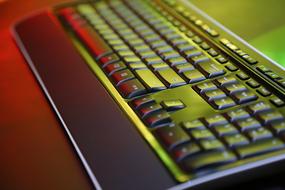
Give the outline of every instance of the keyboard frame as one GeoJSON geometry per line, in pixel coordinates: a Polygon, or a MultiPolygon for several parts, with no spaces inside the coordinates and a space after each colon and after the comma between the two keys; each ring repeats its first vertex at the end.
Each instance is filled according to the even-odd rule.
{"type": "MultiPolygon", "coordinates": [[[[159,149],[158,155],[170,169],[177,179],[181,184],[172,187],[172,189],[182,189],[192,187],[198,187],[199,185],[210,184],[215,184],[218,180],[224,180],[227,178],[235,178],[236,175],[241,176],[244,174],[257,174],[258,169],[264,172],[259,174],[265,174],[266,169],[270,168],[279,162],[285,159],[285,150],[278,151],[268,154],[243,161],[235,162],[233,164],[229,164],[224,167],[220,167],[220,171],[204,176],[198,176],[185,175],[183,171],[180,170],[172,160],[168,154],[155,139],[140,119],[121,96],[113,85],[109,80],[104,73],[77,38],[66,28],[65,29],[73,44],[98,78],[121,108],[126,114],[144,138],[150,145],[152,148],[159,149]]],[[[214,28],[224,37],[229,39],[251,55],[258,58],[259,61],[273,69],[278,74],[284,73],[282,69],[276,64],[272,65],[273,62],[256,50],[248,44],[229,31],[225,32],[226,29],[219,24],[193,5],[189,3],[187,3],[190,9],[200,16],[205,21],[214,28]],[[221,31],[220,27],[224,30],[221,31]]],[[[231,55],[238,60],[246,64],[240,66],[248,69],[252,69],[246,63],[231,52],[219,44],[218,41],[213,40],[214,43],[227,53],[231,55]]],[[[268,84],[273,86],[272,90],[280,95],[284,98],[284,93],[285,91],[275,84],[267,80],[268,84]]],[[[66,3],[55,8],[55,11],[68,5],[66,3]]],[[[258,73],[256,75],[262,79],[266,79],[262,74],[258,73]]],[[[205,35],[201,31],[197,30],[201,35],[205,35]]],[[[45,91],[48,97],[50,92],[45,91]]],[[[38,75],[37,71],[33,71],[38,75]]],[[[49,100],[54,104],[53,100],[49,100]]],[[[44,89],[44,84],[41,84],[44,89]]],[[[284,115],[284,108],[282,111],[284,115]]],[[[73,6],[73,3],[69,4],[73,6]]]]}

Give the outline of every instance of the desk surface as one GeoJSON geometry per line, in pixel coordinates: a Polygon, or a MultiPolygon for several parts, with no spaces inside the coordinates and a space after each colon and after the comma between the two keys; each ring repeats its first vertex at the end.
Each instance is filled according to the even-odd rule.
{"type": "Polygon", "coordinates": [[[59,124],[55,115],[49,106],[43,93],[25,61],[19,52],[12,38],[9,30],[11,25],[14,21],[31,12],[51,5],[58,2],[62,2],[62,0],[46,0],[42,1],[32,0],[0,1],[0,69],[1,73],[0,78],[0,111],[1,115],[0,124],[1,128],[0,137],[0,148],[1,152],[0,161],[1,174],[0,179],[0,183],[1,189],[86,189],[90,189],[90,183],[80,163],[66,137],[63,130],[59,124]]]}
{"type": "Polygon", "coordinates": [[[9,29],[14,21],[33,11],[50,5],[61,0],[46,0],[42,1],[32,0],[27,1],[23,0],[15,1],[0,1],[0,68],[1,72],[0,79],[0,111],[1,115],[0,124],[0,152],[1,150],[0,163],[1,172],[0,177],[0,183],[1,189],[90,189],[88,178],[82,168],[79,160],[76,156],[54,114],[49,106],[43,93],[25,61],[19,52],[16,45],[11,37],[9,29]]]}

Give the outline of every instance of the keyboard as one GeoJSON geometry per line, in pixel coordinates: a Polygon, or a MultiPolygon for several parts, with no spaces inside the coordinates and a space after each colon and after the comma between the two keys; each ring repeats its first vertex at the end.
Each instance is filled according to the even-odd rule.
{"type": "Polygon", "coordinates": [[[284,93],[285,81],[272,65],[262,63],[259,57],[231,38],[211,23],[206,23],[203,18],[190,10],[180,2],[169,0],[160,1],[136,0],[132,1],[122,0],[100,1],[86,3],[82,2],[60,7],[55,11],[58,17],[76,48],[91,69],[125,113],[177,182],[184,182],[214,173],[218,174],[224,171],[230,171],[234,173],[242,170],[241,165],[250,167],[255,163],[262,163],[262,161],[284,153],[285,131],[284,106],[284,93]]]}

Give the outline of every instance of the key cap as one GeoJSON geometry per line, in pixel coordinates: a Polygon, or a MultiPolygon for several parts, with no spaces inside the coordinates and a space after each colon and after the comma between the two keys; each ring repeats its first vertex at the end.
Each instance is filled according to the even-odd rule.
{"type": "Polygon", "coordinates": [[[270,127],[275,134],[279,134],[285,132],[285,122],[283,119],[282,121],[276,122],[270,124],[270,127]]]}
{"type": "Polygon", "coordinates": [[[193,137],[197,140],[208,139],[215,139],[215,137],[211,131],[207,129],[194,129],[190,131],[190,132],[192,136],[193,137]]]}
{"type": "Polygon", "coordinates": [[[230,111],[226,113],[226,115],[232,123],[233,122],[239,120],[246,119],[250,117],[249,113],[247,112],[242,108],[239,109],[230,111]]]}
{"type": "Polygon", "coordinates": [[[244,91],[238,92],[233,94],[232,96],[237,103],[240,104],[246,103],[258,99],[258,97],[252,92],[248,90],[246,90],[244,91]]]}
{"type": "Polygon", "coordinates": [[[126,81],[134,78],[134,75],[127,69],[123,69],[125,70],[121,70],[113,73],[111,76],[112,79],[117,86],[126,81]]]}
{"type": "Polygon", "coordinates": [[[117,63],[112,63],[107,65],[104,69],[105,71],[109,76],[113,74],[114,72],[122,70],[126,68],[126,65],[122,62],[115,62],[117,63]]]}
{"type": "Polygon", "coordinates": [[[207,53],[213,57],[215,57],[219,55],[219,53],[215,50],[211,48],[206,52],[209,52],[207,53]]]}
{"type": "Polygon", "coordinates": [[[182,126],[187,130],[198,129],[196,130],[201,129],[206,129],[204,124],[199,120],[197,119],[198,120],[188,121],[182,122],[182,126]]]}
{"type": "Polygon", "coordinates": [[[212,150],[221,150],[225,148],[222,142],[216,139],[211,139],[213,140],[201,140],[200,143],[203,149],[207,151],[212,150]]]}
{"type": "Polygon", "coordinates": [[[188,59],[190,59],[192,57],[202,55],[202,52],[201,51],[196,49],[197,48],[191,48],[193,49],[189,49],[185,50],[182,52],[183,56],[187,58],[188,59]]]}
{"type": "Polygon", "coordinates": [[[188,59],[194,64],[194,65],[204,63],[202,62],[206,62],[210,61],[210,58],[204,55],[200,55],[198,56],[194,56],[188,59]]]}
{"type": "Polygon", "coordinates": [[[166,111],[162,110],[160,111],[159,111],[149,115],[148,117],[144,119],[145,123],[151,128],[164,126],[169,125],[171,124],[171,120],[170,116],[166,111]]]}
{"type": "Polygon", "coordinates": [[[275,139],[266,139],[268,140],[254,142],[245,146],[238,147],[236,148],[236,152],[238,153],[240,158],[245,158],[258,155],[261,154],[278,150],[284,148],[284,145],[282,141],[278,139],[274,138],[275,139]]]}
{"type": "Polygon", "coordinates": [[[234,77],[230,76],[225,76],[223,77],[222,77],[218,79],[215,80],[218,85],[223,86],[231,84],[237,83],[237,81],[234,77]]]}
{"type": "Polygon", "coordinates": [[[225,67],[230,71],[235,71],[239,70],[239,68],[233,64],[232,63],[228,63],[225,67]]]}
{"type": "Polygon", "coordinates": [[[142,84],[136,79],[132,79],[127,81],[126,81],[121,84],[118,88],[122,95],[126,98],[131,98],[136,96],[141,95],[146,93],[146,90],[142,84]]]}
{"type": "Polygon", "coordinates": [[[180,53],[179,55],[176,51],[172,50],[172,51],[161,53],[160,52],[160,56],[163,57],[161,58],[167,61],[168,60],[172,58],[175,58],[180,57],[180,53]]]}
{"type": "Polygon", "coordinates": [[[227,124],[228,122],[222,115],[218,114],[216,115],[204,118],[203,120],[206,124],[208,127],[212,127],[220,125],[227,124]]]}
{"type": "Polygon", "coordinates": [[[215,167],[229,163],[234,162],[236,159],[235,155],[231,152],[227,151],[208,151],[210,152],[205,152],[192,157],[191,156],[183,161],[183,165],[186,170],[192,172],[197,170],[204,169],[210,170],[211,168],[215,167]]]}
{"type": "Polygon", "coordinates": [[[270,96],[272,93],[264,87],[260,87],[262,88],[257,89],[257,92],[261,95],[265,97],[268,96],[270,96]]]}
{"type": "Polygon", "coordinates": [[[223,87],[228,94],[233,94],[239,92],[241,92],[247,90],[245,86],[244,85],[240,83],[235,83],[237,84],[232,84],[224,85],[223,87]]]}
{"type": "Polygon", "coordinates": [[[283,101],[279,98],[275,96],[276,97],[271,98],[270,101],[272,103],[277,107],[281,107],[285,105],[285,102],[283,101]]]}
{"type": "Polygon", "coordinates": [[[176,72],[181,73],[187,71],[196,69],[189,63],[185,63],[183,64],[175,65],[174,68],[176,71],[176,72]]]}
{"type": "Polygon", "coordinates": [[[250,78],[249,76],[242,71],[238,71],[236,75],[236,76],[242,80],[246,80],[250,78]]]}
{"type": "Polygon", "coordinates": [[[156,71],[169,68],[168,64],[167,64],[163,62],[164,63],[160,63],[152,64],[150,66],[152,70],[156,71]]]}
{"type": "Polygon", "coordinates": [[[134,71],[135,70],[143,69],[147,69],[147,67],[144,63],[140,62],[134,62],[136,63],[131,63],[128,65],[130,69],[134,71]]]}
{"type": "Polygon", "coordinates": [[[157,56],[158,57],[154,57],[146,58],[144,60],[149,66],[150,64],[163,63],[164,62],[161,58],[157,56]]]}
{"type": "Polygon", "coordinates": [[[246,134],[250,139],[251,141],[255,141],[263,139],[270,138],[272,137],[272,134],[269,130],[262,127],[254,130],[247,131],[246,134]]]}
{"type": "Polygon", "coordinates": [[[103,56],[99,59],[101,66],[102,67],[104,68],[105,67],[109,64],[117,62],[120,60],[119,57],[115,54],[109,54],[105,56],[103,56]]]}
{"type": "Polygon", "coordinates": [[[225,70],[219,65],[211,61],[207,62],[205,62],[198,64],[198,67],[201,71],[207,78],[211,78],[221,75],[225,74],[225,70]]]}
{"type": "Polygon", "coordinates": [[[176,58],[171,58],[166,61],[171,65],[169,66],[172,66],[182,64],[183,64],[187,63],[186,59],[182,57],[178,57],[176,58]]]}
{"type": "Polygon", "coordinates": [[[154,99],[150,96],[143,96],[145,97],[140,97],[133,100],[131,102],[132,107],[137,110],[139,108],[144,105],[148,103],[154,103],[154,99]]]}
{"type": "Polygon", "coordinates": [[[239,134],[235,134],[233,135],[227,135],[223,137],[223,139],[227,145],[227,146],[231,147],[235,147],[248,144],[249,142],[249,140],[243,135],[239,134]]]}
{"type": "Polygon", "coordinates": [[[191,140],[189,136],[187,134],[182,128],[178,126],[170,127],[166,126],[168,127],[163,127],[159,128],[154,131],[155,134],[161,141],[168,150],[172,150],[175,147],[179,145],[190,141],[191,140]]]}
{"type": "Polygon", "coordinates": [[[168,87],[170,88],[175,87],[186,84],[186,82],[177,74],[171,69],[164,69],[166,70],[161,70],[157,71],[158,75],[162,78],[167,86],[168,87]]]}
{"type": "Polygon", "coordinates": [[[256,88],[260,86],[260,84],[254,80],[252,79],[251,79],[247,81],[246,84],[253,88],[256,88]]]}
{"type": "Polygon", "coordinates": [[[195,154],[200,152],[201,150],[201,148],[195,143],[188,143],[186,144],[185,144],[174,149],[173,151],[173,155],[176,161],[179,162],[187,157],[195,154]]]}
{"type": "Polygon", "coordinates": [[[191,50],[196,48],[188,43],[186,44],[182,44],[176,45],[177,50],[181,53],[187,50],[191,50]]]}
{"type": "Polygon", "coordinates": [[[125,56],[127,57],[123,57],[124,62],[127,64],[136,63],[141,62],[140,58],[139,58],[136,56],[125,56]]]}
{"type": "Polygon", "coordinates": [[[179,110],[184,108],[185,106],[183,102],[181,100],[177,99],[178,100],[165,100],[161,102],[162,107],[166,110],[169,111],[174,111],[179,110]]]}
{"type": "Polygon", "coordinates": [[[205,92],[217,89],[217,87],[214,83],[210,82],[206,82],[199,84],[195,86],[195,87],[200,94],[202,93],[206,93],[205,92]]]}
{"type": "Polygon", "coordinates": [[[269,112],[259,113],[257,116],[257,117],[262,123],[266,124],[270,123],[284,120],[284,116],[280,113],[277,111],[267,111],[269,112]]]}
{"type": "Polygon", "coordinates": [[[206,79],[204,75],[196,69],[192,70],[185,71],[181,74],[185,77],[183,78],[186,78],[187,83],[193,83],[205,80],[206,79]]]}
{"type": "Polygon", "coordinates": [[[155,112],[162,109],[162,107],[158,104],[154,102],[152,103],[147,104],[143,106],[142,106],[137,110],[139,114],[142,118],[145,118],[146,116],[155,112]]]}
{"type": "Polygon", "coordinates": [[[236,105],[234,101],[231,98],[227,97],[225,98],[214,100],[210,102],[212,106],[216,109],[222,110],[227,108],[232,107],[236,105]]]}
{"type": "Polygon", "coordinates": [[[255,114],[267,111],[271,109],[271,107],[267,104],[264,102],[257,102],[259,103],[255,103],[248,106],[247,108],[251,114],[255,114]]]}
{"type": "Polygon", "coordinates": [[[213,127],[213,129],[217,135],[221,137],[221,136],[230,135],[236,134],[240,132],[231,124],[224,124],[226,125],[221,125],[213,127]]]}
{"type": "Polygon", "coordinates": [[[139,56],[143,59],[148,58],[152,58],[158,56],[152,51],[147,51],[143,52],[139,52],[139,56]]]}
{"type": "Polygon", "coordinates": [[[138,77],[143,83],[149,91],[156,91],[166,89],[165,85],[148,69],[145,69],[141,70],[136,70],[135,72],[138,77]]]}
{"type": "Polygon", "coordinates": [[[218,89],[210,91],[208,91],[203,94],[204,97],[209,101],[215,100],[223,98],[227,97],[226,96],[226,95],[222,90],[218,89]]]}
{"type": "Polygon", "coordinates": [[[255,129],[261,127],[261,124],[255,119],[251,117],[249,118],[235,122],[238,127],[241,131],[243,131],[251,129],[255,129]]]}

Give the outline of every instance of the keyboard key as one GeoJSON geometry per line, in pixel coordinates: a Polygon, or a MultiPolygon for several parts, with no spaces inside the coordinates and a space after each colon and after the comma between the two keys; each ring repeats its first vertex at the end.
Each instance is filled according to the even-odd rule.
{"type": "Polygon", "coordinates": [[[248,89],[242,84],[240,83],[235,83],[233,84],[228,84],[223,86],[223,87],[228,94],[233,94],[238,92],[242,92],[248,89]]]}
{"type": "Polygon", "coordinates": [[[251,141],[255,141],[263,139],[270,138],[272,137],[272,134],[269,130],[262,127],[254,130],[247,131],[246,134],[250,139],[251,141]]]}
{"type": "Polygon", "coordinates": [[[209,91],[217,89],[217,87],[214,83],[210,82],[206,82],[199,84],[194,87],[198,90],[199,93],[203,93],[209,91]]]}
{"type": "Polygon", "coordinates": [[[182,109],[185,107],[184,103],[180,100],[176,99],[178,100],[165,100],[161,102],[162,107],[166,110],[169,111],[174,111],[182,109]]]}
{"type": "Polygon", "coordinates": [[[232,123],[234,121],[246,119],[250,117],[249,113],[247,112],[242,108],[239,109],[230,111],[226,113],[226,115],[232,123]]]}
{"type": "Polygon", "coordinates": [[[206,124],[208,127],[212,127],[220,125],[227,124],[228,122],[222,115],[218,114],[216,115],[204,118],[203,120],[206,124]]]}
{"type": "Polygon", "coordinates": [[[265,97],[267,96],[271,96],[269,95],[273,94],[264,87],[260,87],[262,88],[257,89],[257,92],[261,95],[265,97]]]}
{"type": "Polygon", "coordinates": [[[191,48],[193,49],[189,49],[182,52],[183,56],[184,56],[189,59],[190,58],[196,56],[202,55],[202,52],[201,51],[196,49],[197,48],[191,48]]]}
{"type": "Polygon", "coordinates": [[[246,103],[257,99],[259,98],[252,92],[248,90],[245,90],[245,91],[234,93],[232,96],[237,103],[240,104],[246,103]]]}
{"type": "Polygon", "coordinates": [[[213,107],[217,109],[222,110],[227,108],[232,107],[236,105],[234,101],[231,98],[227,97],[226,98],[222,98],[220,99],[214,100],[210,102],[213,107]]]}
{"type": "Polygon", "coordinates": [[[260,154],[278,150],[284,148],[284,145],[282,141],[274,138],[275,139],[266,139],[268,140],[254,142],[244,146],[238,147],[236,149],[237,153],[238,153],[240,158],[245,158],[258,155],[260,154]]]}
{"type": "Polygon", "coordinates": [[[126,67],[126,65],[122,62],[115,62],[117,63],[112,63],[107,65],[104,69],[105,71],[108,75],[112,75],[114,72],[125,69],[126,67]]]}
{"type": "Polygon", "coordinates": [[[178,64],[183,64],[187,63],[186,59],[182,57],[179,57],[175,58],[171,58],[166,61],[170,64],[170,66],[180,65],[178,64]]]}
{"type": "Polygon", "coordinates": [[[211,48],[206,52],[209,52],[207,53],[213,57],[215,57],[219,55],[219,53],[215,50],[211,48]]]}
{"type": "Polygon", "coordinates": [[[231,76],[224,76],[224,77],[217,79],[216,78],[216,83],[221,86],[232,84],[239,82],[236,80],[237,79],[231,76]]]}
{"type": "Polygon", "coordinates": [[[182,74],[184,77],[185,78],[186,78],[187,83],[193,83],[205,80],[206,78],[203,74],[196,69],[192,70],[189,70],[182,73],[182,74]]]}
{"type": "Polygon", "coordinates": [[[165,62],[159,57],[148,57],[150,58],[145,58],[144,60],[148,65],[152,64],[161,63],[165,62]]]}
{"type": "Polygon", "coordinates": [[[210,62],[206,62],[198,64],[198,67],[201,71],[207,78],[211,78],[221,75],[225,74],[225,70],[219,65],[211,61],[210,62]]]}
{"type": "Polygon", "coordinates": [[[169,68],[168,64],[167,64],[163,62],[161,63],[151,64],[150,67],[153,71],[156,71],[169,68]]]}
{"type": "Polygon", "coordinates": [[[158,127],[159,125],[159,127],[167,125],[170,125],[171,124],[171,120],[170,116],[166,111],[162,110],[160,111],[159,111],[149,115],[148,117],[144,119],[145,123],[151,128],[158,127]]]}
{"type": "Polygon", "coordinates": [[[214,139],[212,140],[201,140],[200,143],[203,149],[207,151],[212,150],[218,150],[218,149],[220,150],[225,148],[223,144],[220,140],[214,139]]]}
{"type": "Polygon", "coordinates": [[[186,82],[177,74],[171,69],[164,69],[166,70],[161,70],[157,71],[158,74],[163,80],[167,86],[168,87],[170,88],[175,87],[186,84],[186,82]]]}
{"type": "Polygon", "coordinates": [[[133,108],[137,110],[139,108],[144,105],[148,103],[154,103],[154,99],[152,97],[148,96],[144,96],[144,97],[137,98],[131,101],[131,106],[132,104],[133,108]]]}
{"type": "Polygon", "coordinates": [[[255,129],[261,127],[261,124],[255,119],[251,117],[249,118],[235,122],[238,127],[241,131],[243,131],[251,129],[255,129]]]}
{"type": "Polygon", "coordinates": [[[270,127],[275,134],[279,134],[285,132],[285,122],[283,119],[282,121],[276,122],[270,124],[270,127]]]}
{"type": "MultiPolygon", "coordinates": [[[[195,49],[195,47],[189,44],[180,44],[176,46],[176,47],[180,53],[182,53],[187,50],[191,50],[195,49]]],[[[185,53],[185,56],[187,54],[188,56],[188,53],[185,53]]]]}
{"type": "Polygon", "coordinates": [[[191,156],[183,161],[183,165],[186,170],[192,172],[197,170],[204,169],[210,170],[213,167],[215,167],[229,163],[230,163],[236,160],[236,159],[235,155],[231,152],[227,151],[208,151],[210,152],[205,152],[192,157],[193,156],[191,156]]]}
{"type": "Polygon", "coordinates": [[[140,62],[134,62],[136,63],[131,63],[128,65],[130,69],[134,71],[135,70],[143,69],[147,69],[147,67],[144,63],[140,62]]]}
{"type": "Polygon", "coordinates": [[[246,84],[253,88],[256,88],[260,86],[260,84],[254,80],[252,79],[251,79],[247,81],[246,84]]]}
{"type": "Polygon", "coordinates": [[[204,124],[199,120],[197,119],[198,120],[188,121],[182,122],[182,126],[187,130],[198,129],[206,129],[204,124]]]}
{"type": "Polygon", "coordinates": [[[186,144],[185,144],[174,149],[173,151],[173,155],[176,161],[179,162],[187,157],[195,154],[200,152],[201,150],[201,148],[195,143],[188,143],[186,144]]]}
{"type": "Polygon", "coordinates": [[[99,59],[101,66],[102,68],[103,66],[103,68],[109,64],[116,62],[118,62],[120,60],[118,56],[115,54],[108,54],[110,55],[103,56],[99,59]]]}
{"type": "Polygon", "coordinates": [[[126,81],[134,78],[134,76],[130,70],[126,69],[125,69],[123,70],[122,70],[115,72],[111,75],[111,79],[112,78],[114,82],[117,86],[126,81]]]}
{"type": "Polygon", "coordinates": [[[200,55],[198,56],[194,56],[188,59],[192,62],[192,63],[196,65],[196,64],[210,61],[209,57],[208,57],[204,55],[200,55]]]}
{"type": "Polygon", "coordinates": [[[248,144],[249,142],[249,141],[244,135],[240,134],[235,134],[233,135],[227,135],[223,137],[223,139],[227,145],[227,146],[231,147],[235,147],[248,144]]]}
{"type": "Polygon", "coordinates": [[[233,64],[232,63],[228,63],[225,67],[230,71],[235,71],[239,70],[239,68],[233,64]]]}
{"type": "Polygon", "coordinates": [[[165,85],[152,73],[153,72],[148,69],[145,69],[141,70],[136,70],[135,72],[138,77],[146,87],[149,91],[156,91],[166,89],[165,85]]]}
{"type": "Polygon", "coordinates": [[[215,137],[211,131],[207,129],[194,129],[190,131],[192,138],[193,136],[196,140],[209,139],[215,139],[215,137]]]}
{"type": "Polygon", "coordinates": [[[226,125],[221,125],[213,127],[213,129],[217,135],[221,137],[221,136],[230,135],[236,134],[240,132],[231,124],[224,124],[226,125]]]}
{"type": "Polygon", "coordinates": [[[196,69],[189,63],[185,63],[183,64],[175,65],[174,68],[176,71],[176,72],[181,73],[187,71],[196,69]]]}
{"type": "Polygon", "coordinates": [[[126,98],[131,98],[136,96],[141,95],[146,93],[146,90],[144,86],[136,79],[133,79],[126,81],[121,84],[120,84],[118,88],[122,95],[126,98]]]}
{"type": "Polygon", "coordinates": [[[223,64],[228,62],[228,61],[225,57],[221,56],[217,57],[216,59],[218,62],[223,64]]]}
{"type": "Polygon", "coordinates": [[[270,101],[272,103],[277,107],[281,107],[285,105],[285,102],[279,98],[275,96],[276,97],[271,98],[270,101]]]}
{"type": "Polygon", "coordinates": [[[269,112],[265,112],[257,114],[257,118],[260,120],[261,120],[262,123],[266,124],[270,123],[284,120],[284,116],[280,113],[277,111],[267,111],[269,112]]]}
{"type": "Polygon", "coordinates": [[[271,109],[271,107],[267,104],[264,102],[260,102],[252,104],[247,107],[250,113],[255,114],[267,111],[271,109]]]}
{"type": "Polygon", "coordinates": [[[147,115],[152,114],[157,111],[160,110],[162,110],[162,107],[158,104],[154,102],[153,103],[147,104],[142,106],[137,110],[139,114],[142,118],[145,118],[147,115]]]}
{"type": "Polygon", "coordinates": [[[182,128],[177,126],[172,127],[166,126],[168,127],[163,127],[159,128],[154,131],[155,134],[161,141],[168,150],[170,150],[181,144],[188,142],[191,140],[189,136],[187,134],[182,128]]]}
{"type": "Polygon", "coordinates": [[[227,97],[226,96],[226,95],[222,90],[218,89],[210,91],[208,91],[203,94],[204,97],[209,101],[215,100],[223,98],[227,97]]]}
{"type": "Polygon", "coordinates": [[[246,80],[250,78],[248,75],[241,71],[237,72],[236,76],[242,80],[246,80]]]}

